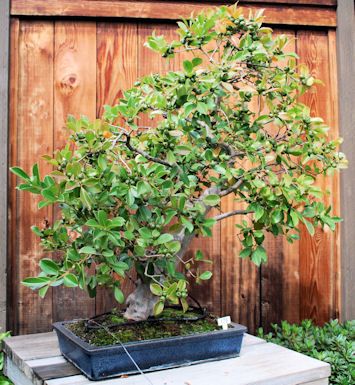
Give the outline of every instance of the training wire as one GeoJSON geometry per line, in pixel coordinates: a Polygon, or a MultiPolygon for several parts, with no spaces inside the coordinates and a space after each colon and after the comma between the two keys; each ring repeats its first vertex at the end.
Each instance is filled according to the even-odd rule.
{"type": "Polygon", "coordinates": [[[93,320],[90,321],[95,323],[103,329],[110,335],[112,336],[114,340],[118,342],[122,347],[127,355],[134,365],[139,372],[146,380],[150,385],[154,385],[152,381],[150,379],[141,369],[122,342],[112,333],[111,332],[109,329],[93,320]]]}

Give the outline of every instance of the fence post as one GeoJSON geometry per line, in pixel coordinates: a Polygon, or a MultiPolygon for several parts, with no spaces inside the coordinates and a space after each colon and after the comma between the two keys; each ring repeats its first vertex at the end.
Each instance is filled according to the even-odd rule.
{"type": "Polygon", "coordinates": [[[341,180],[341,200],[342,216],[345,220],[341,230],[341,303],[341,316],[342,320],[355,319],[355,303],[354,299],[355,287],[355,239],[354,235],[355,219],[355,175],[354,171],[355,165],[354,139],[355,129],[354,125],[355,119],[354,107],[353,104],[355,99],[354,84],[354,63],[355,59],[354,54],[355,30],[354,17],[354,5],[353,0],[338,0],[337,17],[338,22],[337,35],[337,44],[339,91],[339,114],[340,134],[343,138],[342,151],[344,151],[349,161],[349,168],[342,173],[341,180]]]}
{"type": "Polygon", "coordinates": [[[9,0],[4,0],[0,2],[0,328],[6,329],[6,302],[7,292],[6,288],[7,282],[6,277],[7,255],[7,227],[8,217],[7,213],[8,175],[8,103],[9,87],[8,88],[9,59],[9,0]]]}

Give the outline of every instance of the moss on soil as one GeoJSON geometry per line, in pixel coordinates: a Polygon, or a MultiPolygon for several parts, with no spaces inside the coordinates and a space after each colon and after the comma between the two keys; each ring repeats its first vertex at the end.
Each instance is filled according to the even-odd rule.
{"type": "MultiPolygon", "coordinates": [[[[117,324],[117,326],[109,328],[110,334],[104,329],[87,329],[84,321],[78,321],[66,325],[66,327],[83,340],[92,345],[99,346],[104,346],[117,344],[118,340],[123,343],[153,339],[187,335],[195,333],[203,333],[220,329],[218,328],[215,316],[209,315],[206,318],[195,321],[169,321],[145,322],[133,323],[129,325],[118,325],[128,321],[118,312],[113,312],[112,314],[106,315],[96,321],[104,326],[113,324],[117,324]]],[[[166,308],[158,318],[177,318],[181,317],[188,318],[193,318],[199,314],[191,310],[183,314],[181,310],[166,308]]]]}

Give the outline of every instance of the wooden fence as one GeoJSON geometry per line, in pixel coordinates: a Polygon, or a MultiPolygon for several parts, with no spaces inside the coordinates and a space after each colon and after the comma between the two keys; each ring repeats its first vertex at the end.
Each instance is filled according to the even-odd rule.
{"type": "MultiPolygon", "coordinates": [[[[10,81],[10,164],[27,168],[41,156],[61,146],[67,136],[64,125],[67,114],[86,115],[92,119],[101,114],[103,105],[115,103],[124,89],[132,85],[136,78],[145,74],[179,68],[178,60],[164,61],[142,45],[152,31],[173,38],[175,26],[173,20],[211,2],[146,1],[62,0],[53,1],[33,0],[11,0],[10,81]]],[[[339,230],[334,233],[318,230],[313,239],[301,228],[302,240],[290,246],[281,238],[267,237],[269,263],[258,270],[250,261],[238,259],[239,243],[236,237],[235,218],[228,218],[217,225],[213,239],[195,239],[193,247],[202,249],[213,261],[213,279],[207,284],[195,289],[199,299],[212,310],[220,314],[231,315],[234,320],[247,325],[251,331],[260,325],[266,326],[282,319],[297,321],[304,318],[312,318],[321,323],[339,315],[339,230]]],[[[37,262],[43,255],[36,236],[30,231],[30,226],[52,220],[55,214],[50,207],[37,211],[37,200],[27,193],[15,191],[16,179],[10,176],[9,211],[9,326],[14,333],[31,333],[49,330],[52,321],[90,316],[108,309],[113,305],[112,296],[102,290],[96,299],[89,299],[86,294],[74,289],[55,288],[43,299],[29,289],[19,285],[20,280],[38,271],[37,262]]],[[[298,53],[300,62],[306,63],[316,77],[325,83],[303,97],[314,113],[324,118],[332,127],[332,135],[338,135],[335,28],[336,24],[335,0],[285,0],[265,1],[240,2],[244,9],[265,7],[266,21],[278,34],[283,33],[292,38],[291,48],[298,53]]],[[[339,180],[321,179],[320,186],[331,191],[326,200],[333,205],[335,213],[339,213],[339,180]]],[[[223,199],[221,211],[230,211],[236,207],[232,197],[223,199]]],[[[41,163],[42,172],[49,171],[48,166],[41,163]]],[[[132,288],[127,284],[125,290],[132,288]]]]}

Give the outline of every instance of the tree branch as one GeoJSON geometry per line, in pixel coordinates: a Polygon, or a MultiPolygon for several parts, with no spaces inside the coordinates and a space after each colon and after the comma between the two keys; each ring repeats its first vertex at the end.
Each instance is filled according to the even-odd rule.
{"type": "Polygon", "coordinates": [[[171,168],[171,167],[175,166],[174,165],[161,159],[153,157],[144,151],[138,149],[132,146],[130,142],[130,136],[128,135],[126,135],[126,144],[127,148],[133,152],[137,153],[141,155],[147,159],[153,161],[153,162],[161,164],[171,168]]]}
{"type": "Polygon", "coordinates": [[[218,193],[217,194],[221,197],[225,196],[231,193],[237,189],[239,187],[240,187],[243,182],[243,178],[239,179],[232,185],[226,189],[224,190],[222,190],[218,193]]]}
{"type": "Polygon", "coordinates": [[[222,220],[231,216],[239,215],[243,215],[251,213],[255,212],[254,211],[248,210],[236,210],[229,212],[218,215],[212,218],[214,219],[217,221],[218,221],[222,220]]]}

